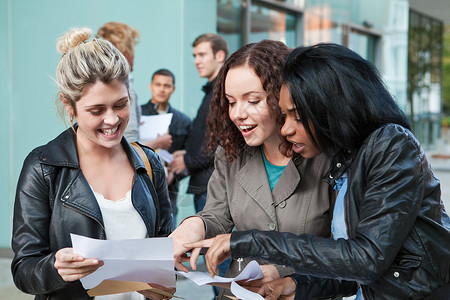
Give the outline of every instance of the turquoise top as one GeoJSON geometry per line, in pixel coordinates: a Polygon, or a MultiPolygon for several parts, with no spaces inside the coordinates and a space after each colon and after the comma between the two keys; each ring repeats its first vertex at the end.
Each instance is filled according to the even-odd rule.
{"type": "Polygon", "coordinates": [[[266,158],[264,154],[263,148],[264,147],[260,146],[261,153],[263,158],[266,171],[271,191],[273,191],[273,190],[277,183],[286,166],[277,166],[270,163],[266,158]]]}

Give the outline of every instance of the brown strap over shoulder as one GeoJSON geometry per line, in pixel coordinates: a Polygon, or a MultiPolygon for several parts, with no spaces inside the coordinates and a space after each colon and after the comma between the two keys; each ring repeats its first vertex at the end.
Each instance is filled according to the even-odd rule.
{"type": "Polygon", "coordinates": [[[147,156],[143,150],[140,146],[140,145],[135,142],[131,143],[131,144],[133,147],[137,152],[141,158],[144,164],[151,181],[153,181],[152,167],[147,156]]]}

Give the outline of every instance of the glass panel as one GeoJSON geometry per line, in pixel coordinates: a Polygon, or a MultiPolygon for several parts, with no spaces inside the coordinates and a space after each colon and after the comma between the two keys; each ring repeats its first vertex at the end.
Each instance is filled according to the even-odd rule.
{"type": "Polygon", "coordinates": [[[337,23],[333,21],[332,10],[329,5],[312,5],[309,9],[305,11],[304,18],[305,34],[304,43],[309,45],[318,43],[323,42],[332,42],[340,44],[342,43],[342,27],[337,23]]]}
{"type": "Polygon", "coordinates": [[[439,121],[441,108],[442,56],[443,42],[442,37],[443,23],[412,11],[410,11],[409,18],[408,43],[408,113],[411,118],[414,132],[424,147],[434,144],[436,136],[430,131],[439,121]]]}
{"type": "Polygon", "coordinates": [[[229,47],[230,53],[236,51],[241,45],[241,31],[240,33],[241,23],[240,10],[241,0],[218,0],[217,9],[217,30],[218,34],[224,38],[227,42],[229,47]]]}
{"type": "Polygon", "coordinates": [[[287,3],[299,8],[303,9],[305,5],[305,0],[276,0],[278,1],[287,3]]]}
{"type": "Polygon", "coordinates": [[[250,10],[251,14],[251,25],[250,42],[258,42],[264,39],[270,39],[284,42],[287,46],[292,47],[296,46],[295,35],[295,16],[285,13],[263,7],[253,3],[250,10]]]}
{"type": "Polygon", "coordinates": [[[375,53],[376,37],[372,36],[355,31],[351,31],[349,35],[349,43],[348,47],[359,54],[364,58],[375,64],[375,53]]]}

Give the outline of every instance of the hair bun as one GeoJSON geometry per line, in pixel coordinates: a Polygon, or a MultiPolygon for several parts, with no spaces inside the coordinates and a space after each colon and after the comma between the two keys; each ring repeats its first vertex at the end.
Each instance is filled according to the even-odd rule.
{"type": "Polygon", "coordinates": [[[58,52],[62,54],[63,54],[67,53],[70,49],[75,47],[87,40],[88,40],[91,35],[92,30],[89,28],[74,28],[64,33],[64,35],[60,37],[57,41],[56,47],[58,52]]]}

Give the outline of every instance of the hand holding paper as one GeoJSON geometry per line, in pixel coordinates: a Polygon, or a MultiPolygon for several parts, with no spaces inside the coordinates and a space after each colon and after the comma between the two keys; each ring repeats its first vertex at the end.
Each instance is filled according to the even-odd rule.
{"type": "Polygon", "coordinates": [[[90,274],[96,271],[99,267],[103,266],[103,262],[95,258],[85,258],[78,254],[73,252],[73,248],[63,248],[58,251],[55,255],[55,261],[54,265],[60,275],[65,281],[70,282],[77,280],[90,274]]]}
{"type": "Polygon", "coordinates": [[[237,277],[233,278],[226,278],[215,275],[214,277],[210,277],[208,273],[192,271],[188,273],[181,272],[177,272],[177,274],[184,276],[188,278],[200,286],[206,284],[216,285],[222,287],[223,287],[222,283],[231,283],[231,292],[240,299],[259,300],[264,299],[260,295],[253,292],[242,287],[235,282],[246,281],[252,281],[263,278],[264,274],[258,263],[255,261],[251,261],[237,277]]]}
{"type": "MultiPolygon", "coordinates": [[[[205,256],[206,261],[209,274],[213,277],[216,273],[217,266],[231,256],[230,251],[230,242],[231,234],[223,234],[215,236],[215,238],[203,240],[198,242],[192,243],[188,243],[183,246],[189,249],[200,248],[209,248],[205,256]]],[[[197,260],[197,257],[191,257],[191,263],[197,260]]],[[[199,251],[193,251],[192,254],[198,256],[199,251]]]]}
{"type": "Polygon", "coordinates": [[[104,265],[95,272],[80,279],[85,289],[90,289],[95,287],[105,280],[132,281],[143,283],[154,283],[168,287],[175,287],[175,277],[173,267],[173,242],[171,238],[155,238],[141,239],[119,240],[99,240],[71,234],[72,242],[74,251],[87,258],[96,258],[103,261],[104,265]]]}
{"type": "Polygon", "coordinates": [[[159,135],[163,135],[167,133],[172,119],[173,113],[166,113],[168,114],[154,115],[145,115],[141,116],[140,135],[140,139],[144,141],[148,140],[152,140],[156,139],[159,135]]]}
{"type": "Polygon", "coordinates": [[[262,300],[261,296],[240,286],[236,282],[257,280],[264,277],[264,273],[256,261],[251,261],[236,278],[225,278],[218,276],[211,277],[208,273],[194,271],[187,273],[174,271],[173,248],[173,238],[156,238],[121,240],[99,240],[71,234],[73,251],[87,258],[96,258],[105,264],[96,271],[80,279],[85,289],[89,289],[88,293],[91,297],[95,296],[134,291],[141,291],[145,296],[150,296],[155,293],[169,297],[176,297],[171,294],[175,289],[175,274],[181,275],[193,281],[198,285],[210,284],[219,286],[224,284],[231,285],[231,292],[240,299],[251,299],[262,300]]]}

